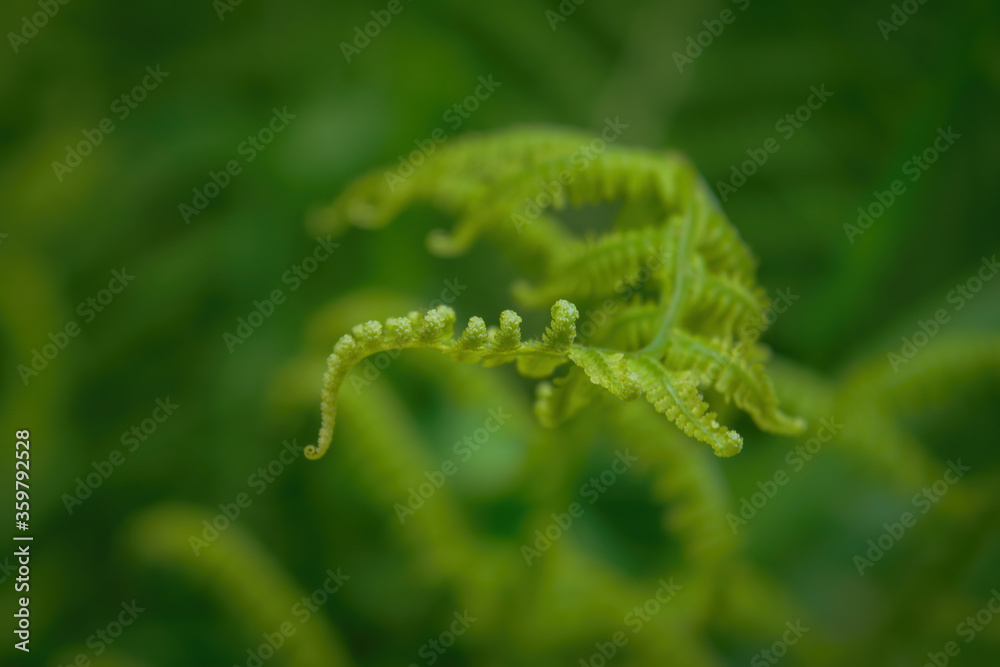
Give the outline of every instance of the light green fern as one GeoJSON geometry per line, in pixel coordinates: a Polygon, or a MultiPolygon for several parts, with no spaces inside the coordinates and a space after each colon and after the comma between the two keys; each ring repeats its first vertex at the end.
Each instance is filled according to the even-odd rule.
{"type": "Polygon", "coordinates": [[[406,179],[391,171],[378,171],[356,181],[340,198],[312,219],[316,232],[337,232],[349,224],[373,228],[387,224],[411,203],[427,200],[459,218],[452,232],[435,231],[427,240],[431,251],[441,255],[461,254],[484,234],[541,268],[533,282],[517,282],[513,296],[527,308],[551,303],[551,323],[539,339],[522,340],[520,316],[512,310],[503,311],[495,328],[473,316],[459,336],[454,335],[455,313],[448,306],[359,325],[339,340],[328,360],[322,395],[322,423],[317,444],[305,449],[308,458],[321,458],[332,441],[339,389],[353,365],[379,352],[416,348],[435,349],[460,362],[480,362],[488,366],[514,362],[522,376],[547,379],[563,364],[573,364],[568,374],[540,385],[535,412],[546,425],[556,425],[600,396],[597,386],[625,402],[642,396],[686,434],[710,445],[718,456],[731,456],[742,450],[742,436],[719,423],[700,390],[709,387],[747,413],[761,429],[780,434],[800,434],[805,422],[781,413],[772,383],[762,367],[768,351],[740,331],[769,305],[754,280],[755,261],[692,166],[680,155],[624,147],[579,133],[549,128],[529,128],[470,137],[440,148],[406,179]],[[620,206],[611,230],[601,236],[575,237],[555,214],[565,209],[603,203],[620,206]]]}

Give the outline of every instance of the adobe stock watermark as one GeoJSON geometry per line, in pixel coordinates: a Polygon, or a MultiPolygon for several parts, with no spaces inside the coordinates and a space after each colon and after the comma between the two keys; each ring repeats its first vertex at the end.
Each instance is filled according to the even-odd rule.
{"type": "MultiPolygon", "coordinates": [[[[687,45],[683,53],[676,51],[671,55],[679,73],[683,73],[685,65],[690,65],[722,34],[726,26],[735,23],[737,14],[732,9],[723,9],[717,19],[705,20],[701,23],[707,28],[694,36],[689,35],[686,41],[687,45]]],[[[740,11],[745,11],[750,5],[750,0],[730,0],[737,5],[740,11]]]]}
{"type": "Polygon", "coordinates": [[[907,364],[937,336],[943,326],[951,322],[951,312],[960,312],[1000,271],[1000,263],[995,252],[991,258],[983,257],[981,265],[976,274],[959,284],[946,295],[946,301],[953,306],[950,313],[947,308],[939,308],[929,320],[917,320],[917,328],[908,336],[900,337],[901,345],[898,351],[887,352],[887,359],[893,371],[897,374],[901,367],[907,364]]]}
{"type": "MultiPolygon", "coordinates": [[[[716,189],[720,198],[724,202],[758,172],[771,156],[780,150],[781,145],[775,137],[768,137],[759,148],[749,148],[745,151],[750,158],[737,165],[731,164],[729,181],[717,181],[716,189]]],[[[825,83],[818,88],[814,85],[810,87],[810,94],[804,103],[793,112],[786,114],[777,120],[774,127],[785,141],[790,140],[834,94],[826,89],[825,83]]]]}
{"type": "Polygon", "coordinates": [[[120,611],[115,618],[105,626],[97,630],[87,638],[85,645],[91,652],[80,652],[75,657],[66,667],[88,667],[91,663],[92,657],[96,658],[104,654],[113,643],[124,633],[125,629],[131,626],[145,609],[139,606],[134,598],[131,602],[122,602],[120,611]]]}
{"type": "Polygon", "coordinates": [[[226,14],[230,13],[236,10],[236,8],[242,4],[243,0],[213,0],[212,5],[221,23],[225,20],[226,14]]]}
{"type": "MultiPolygon", "coordinates": [[[[364,29],[359,25],[355,25],[352,43],[342,41],[339,46],[349,65],[353,57],[358,55],[390,24],[394,17],[402,12],[405,7],[401,0],[389,0],[385,9],[369,11],[373,19],[364,24],[364,29]]],[[[408,4],[413,0],[407,0],[408,4]]]]}
{"type": "Polygon", "coordinates": [[[91,467],[95,470],[82,478],[76,477],[76,486],[73,493],[63,493],[61,497],[68,514],[72,515],[74,509],[80,506],[126,461],[126,454],[133,453],[168,420],[180,406],[172,402],[168,395],[164,398],[155,400],[155,406],[149,416],[121,434],[120,441],[127,448],[124,453],[118,449],[112,450],[106,459],[92,462],[91,467]]]}
{"type": "MultiPolygon", "coordinates": [[[[874,200],[866,206],[858,206],[858,216],[855,224],[845,223],[843,227],[849,241],[853,246],[856,238],[863,235],[895,203],[896,199],[907,192],[907,187],[902,179],[895,179],[886,191],[873,191],[874,200]]],[[[930,145],[918,155],[914,155],[902,165],[902,173],[908,176],[911,183],[918,181],[921,177],[939,158],[941,154],[948,151],[961,135],[954,133],[950,125],[947,129],[937,128],[938,135],[930,145]]]]}
{"type": "MultiPolygon", "coordinates": [[[[789,288],[777,289],[773,298],[769,300],[769,305],[758,314],[754,314],[746,318],[739,328],[740,337],[732,349],[733,360],[738,363],[754,350],[750,347],[758,341],[767,330],[801,298],[789,288]]],[[[697,375],[699,384],[705,387],[714,386],[717,380],[730,368],[732,364],[723,364],[713,360],[706,369],[697,375]]]]}
{"type": "MultiPolygon", "coordinates": [[[[573,502],[567,508],[566,512],[551,514],[552,522],[542,529],[536,529],[534,533],[536,538],[532,546],[527,544],[521,545],[521,553],[529,567],[546,552],[571,528],[575,520],[583,516],[586,508],[579,502],[573,502]]],[[[638,458],[630,454],[629,449],[615,451],[615,459],[609,467],[583,484],[579,490],[579,495],[586,500],[588,505],[592,505],[616,483],[617,479],[631,468],[638,458]]]]}
{"type": "MultiPolygon", "coordinates": [[[[391,192],[406,181],[435,151],[449,139],[447,131],[441,126],[431,132],[429,137],[414,140],[415,149],[405,156],[401,154],[397,156],[398,167],[394,170],[385,170],[384,175],[385,181],[391,192]]],[[[443,113],[442,119],[453,131],[457,131],[462,125],[479,107],[481,103],[486,101],[502,83],[494,80],[492,73],[477,78],[478,84],[472,93],[443,113]]]]}
{"type": "MultiPolygon", "coordinates": [[[[990,591],[992,595],[984,606],[973,616],[968,616],[956,626],[955,633],[964,640],[964,644],[969,644],[992,623],[996,615],[1000,614],[1000,591],[994,588],[990,591]]],[[[928,661],[924,663],[923,667],[945,667],[951,662],[951,658],[956,657],[961,653],[961,647],[957,641],[952,640],[945,643],[942,651],[927,652],[928,661]]]]}
{"type": "Polygon", "coordinates": [[[822,419],[814,437],[810,438],[802,445],[797,446],[785,456],[785,462],[789,469],[779,468],[770,479],[758,481],[756,485],[759,490],[748,497],[741,497],[740,502],[739,515],[727,513],[726,520],[735,535],[741,527],[746,526],[778,493],[780,489],[788,484],[791,478],[790,474],[798,474],[818,454],[822,451],[824,445],[833,440],[843,429],[844,425],[837,422],[835,417],[822,419]]]}
{"type": "Polygon", "coordinates": [[[0,584],[4,583],[14,574],[18,573],[18,568],[16,563],[12,564],[9,556],[5,556],[0,566],[0,584]]]}
{"type": "Polygon", "coordinates": [[[577,7],[583,4],[587,0],[561,0],[557,8],[558,12],[551,10],[546,10],[544,14],[549,24],[552,31],[555,31],[560,24],[565,22],[575,12],[577,7]]]}
{"type": "Polygon", "coordinates": [[[960,458],[956,462],[948,461],[948,466],[942,477],[913,496],[911,502],[914,509],[919,511],[918,515],[910,511],[903,512],[896,522],[883,524],[884,532],[867,542],[868,549],[862,554],[854,555],[853,562],[860,576],[864,576],[865,570],[872,567],[883,558],[885,554],[897,544],[909,529],[915,526],[918,520],[940,502],[954,484],[958,483],[971,468],[962,464],[960,458]]]}
{"type": "MultiPolygon", "coordinates": [[[[348,378],[356,395],[360,394],[363,388],[371,385],[403,352],[399,349],[391,349],[366,357],[362,363],[357,365],[358,370],[349,374],[348,378]]],[[[425,308],[420,312],[425,313],[436,308],[441,305],[451,305],[468,286],[461,283],[458,277],[451,280],[444,280],[444,288],[440,293],[440,297],[429,302],[425,308]]]]}
{"type": "Polygon", "coordinates": [[[594,160],[605,152],[610,144],[614,143],[629,126],[621,121],[617,115],[614,120],[606,116],[604,126],[599,135],[589,142],[581,145],[568,158],[568,168],[560,169],[556,179],[546,182],[541,180],[537,181],[538,193],[533,197],[525,197],[523,209],[511,213],[511,220],[517,231],[521,232],[538,218],[544,210],[551,206],[557,198],[561,196],[564,188],[574,182],[578,174],[586,170],[594,160]]]}
{"type": "MultiPolygon", "coordinates": [[[[425,665],[433,665],[454,645],[458,638],[464,635],[478,619],[470,615],[469,610],[465,609],[461,614],[456,610],[452,615],[454,619],[447,629],[443,630],[438,636],[429,640],[420,647],[417,652],[418,656],[423,659],[425,665]]],[[[409,667],[419,667],[419,663],[410,663],[409,667]]]]}
{"type": "MultiPolygon", "coordinates": [[[[283,288],[275,288],[262,300],[253,300],[253,307],[245,317],[241,316],[236,319],[236,326],[232,332],[227,331],[222,334],[222,339],[231,355],[238,346],[244,344],[276,311],[277,307],[285,303],[288,296],[283,288]]],[[[288,286],[288,293],[294,293],[330,258],[334,250],[340,247],[339,243],[331,241],[331,234],[324,237],[316,237],[316,244],[311,254],[293,265],[282,274],[281,283],[288,286]]]]}
{"type": "Polygon", "coordinates": [[[889,20],[879,19],[876,24],[885,41],[888,41],[890,34],[897,31],[908,22],[909,18],[914,15],[927,0],[905,0],[900,4],[891,4],[892,11],[889,16],[889,20]]]}
{"type": "Polygon", "coordinates": [[[274,656],[299,629],[311,620],[314,616],[343,586],[351,578],[338,567],[335,572],[331,569],[326,570],[326,578],[322,584],[293,604],[289,611],[290,618],[280,623],[273,632],[265,632],[261,634],[262,642],[257,647],[248,648],[246,652],[247,658],[243,664],[247,667],[260,667],[274,656]]]}
{"type": "Polygon", "coordinates": [[[776,289],[773,296],[769,298],[769,305],[758,314],[754,314],[745,320],[739,329],[740,337],[734,348],[734,352],[737,358],[741,358],[749,352],[748,346],[757,342],[781,316],[785,313],[802,297],[792,291],[791,287],[776,289]]]}
{"type": "Polygon", "coordinates": [[[55,17],[60,10],[61,6],[68,4],[70,0],[38,0],[37,5],[41,10],[22,17],[20,32],[8,32],[7,36],[15,55],[19,52],[20,48],[37,35],[39,30],[48,25],[49,20],[55,17]]]}
{"type": "Polygon", "coordinates": [[[483,425],[453,444],[452,451],[459,461],[449,458],[444,460],[438,469],[425,471],[424,476],[426,480],[417,486],[408,488],[409,495],[405,504],[397,503],[393,506],[400,524],[405,524],[406,519],[414,514],[443,487],[447,480],[459,472],[461,463],[467,463],[511,417],[511,415],[504,412],[502,405],[494,409],[490,409],[483,425]]]}
{"type": "MultiPolygon", "coordinates": [[[[97,147],[102,144],[106,136],[114,132],[116,127],[112,116],[107,116],[98,122],[96,128],[80,130],[83,138],[74,145],[65,145],[66,152],[63,161],[53,161],[51,165],[58,182],[62,182],[65,176],[71,173],[82,164],[84,158],[92,154],[97,147]]],[[[156,89],[170,73],[161,71],[159,63],[154,69],[151,65],[145,68],[147,73],[137,85],[119,96],[110,105],[111,114],[120,121],[124,121],[147,97],[149,93],[156,89]]]]}
{"type": "MultiPolygon", "coordinates": [[[[625,277],[616,281],[613,291],[620,299],[607,298],[599,307],[589,309],[580,316],[577,326],[577,330],[582,338],[587,339],[607,323],[608,319],[616,314],[624,304],[630,302],[634,296],[641,293],[643,287],[663,266],[663,258],[661,249],[657,248],[647,253],[640,266],[625,277]]],[[[767,308],[745,320],[739,328],[740,340],[733,349],[737,357],[741,357],[747,353],[747,345],[753,345],[778,320],[779,316],[785,314],[802,297],[792,291],[791,287],[776,289],[767,308]]],[[[712,375],[710,385],[717,378],[712,375]]]]}
{"type": "Polygon", "coordinates": [[[207,548],[240,517],[244,510],[252,505],[255,497],[263,494],[302,454],[304,447],[298,445],[294,438],[291,442],[283,441],[281,452],[265,466],[259,468],[248,476],[246,485],[256,493],[254,497],[245,491],[236,494],[231,502],[223,502],[218,505],[220,512],[209,520],[203,520],[201,535],[189,535],[188,542],[195,556],[199,556],[201,552],[207,548]]]}
{"type": "Polygon", "coordinates": [[[794,623],[787,621],[785,625],[786,629],[779,640],[775,641],[771,646],[760,651],[752,657],[750,663],[752,667],[765,667],[776,664],[788,653],[789,647],[796,645],[810,629],[802,625],[802,620],[798,619],[794,623]]]}
{"type": "MultiPolygon", "coordinates": [[[[67,348],[73,338],[77,337],[82,332],[82,325],[74,319],[66,322],[60,330],[48,333],[49,342],[42,345],[40,351],[37,347],[31,350],[30,365],[19,364],[17,370],[25,387],[43,371],[67,348]]],[[[85,299],[78,304],[75,311],[82,319],[84,324],[91,324],[135,278],[123,267],[111,271],[111,278],[108,282],[107,287],[100,290],[93,296],[85,299]]]]}
{"type": "Polygon", "coordinates": [[[192,188],[193,197],[190,203],[184,202],[179,203],[178,210],[185,224],[189,224],[192,217],[196,217],[231,184],[233,178],[242,173],[244,166],[254,161],[297,116],[289,113],[286,106],[279,110],[276,106],[272,110],[272,115],[268,122],[255,133],[247,136],[236,148],[237,158],[230,159],[218,172],[210,169],[207,181],[200,187],[192,188]]]}
{"type": "Polygon", "coordinates": [[[588,339],[608,323],[609,319],[616,314],[638,294],[641,294],[643,287],[663,266],[663,254],[661,248],[655,248],[648,252],[641,266],[615,283],[613,290],[620,298],[606,298],[599,307],[589,309],[580,316],[577,325],[578,334],[583,339],[588,339]]]}
{"type": "MultiPolygon", "coordinates": [[[[669,580],[659,579],[659,587],[652,596],[626,613],[623,619],[623,623],[631,632],[633,636],[638,634],[684,587],[679,584],[675,584],[672,576],[669,580]]],[[[589,657],[579,659],[580,667],[604,667],[624,647],[628,645],[631,637],[623,630],[618,630],[611,635],[609,641],[599,641],[594,644],[596,650],[589,657]]]]}

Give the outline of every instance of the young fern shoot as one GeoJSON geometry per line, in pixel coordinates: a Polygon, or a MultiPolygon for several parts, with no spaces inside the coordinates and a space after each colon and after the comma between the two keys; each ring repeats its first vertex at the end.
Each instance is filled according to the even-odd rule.
{"type": "Polygon", "coordinates": [[[338,341],[329,359],[322,392],[322,422],[318,442],[305,450],[307,458],[319,458],[327,451],[333,436],[338,390],[353,365],[370,355],[389,350],[433,348],[460,362],[480,362],[488,366],[514,362],[522,376],[547,379],[561,365],[572,364],[567,374],[539,386],[535,412],[544,425],[556,425],[595,400],[597,386],[625,402],[643,396],[687,435],[710,445],[718,456],[731,456],[742,450],[743,437],[719,423],[699,389],[712,388],[752,417],[760,429],[779,434],[801,434],[806,424],[781,412],[774,388],[762,365],[768,350],[759,344],[753,322],[769,304],[754,280],[755,261],[693,168],[682,156],[617,146],[573,132],[550,128],[524,128],[467,138],[439,149],[407,180],[382,170],[360,179],[313,221],[317,231],[334,232],[349,224],[371,228],[387,224],[407,205],[425,199],[453,213],[460,219],[451,233],[437,231],[427,239],[432,253],[456,255],[487,233],[542,268],[534,283],[518,282],[513,296],[527,308],[553,302],[550,324],[540,339],[522,340],[519,315],[510,309],[501,313],[498,327],[488,328],[480,317],[472,317],[459,337],[454,336],[455,313],[448,307],[359,325],[338,341]],[[576,238],[553,213],[597,203],[621,203],[613,228],[601,237],[576,238]],[[579,306],[589,316],[578,332],[579,306]]]}

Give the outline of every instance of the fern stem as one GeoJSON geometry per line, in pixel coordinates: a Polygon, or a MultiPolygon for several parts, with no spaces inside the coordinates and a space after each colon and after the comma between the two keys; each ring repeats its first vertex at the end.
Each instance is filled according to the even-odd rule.
{"type": "MultiPolygon", "coordinates": [[[[685,213],[680,229],[680,237],[674,249],[675,259],[674,267],[675,271],[672,291],[669,304],[664,313],[658,330],[652,341],[640,352],[658,359],[665,354],[677,318],[684,300],[687,287],[686,283],[689,273],[687,264],[692,238],[694,223],[693,211],[689,207],[685,213]]],[[[667,255],[670,251],[672,244],[666,243],[664,247],[664,264],[669,266],[669,259],[667,255]]],[[[666,233],[670,235],[673,231],[672,227],[668,227],[666,233]]]]}

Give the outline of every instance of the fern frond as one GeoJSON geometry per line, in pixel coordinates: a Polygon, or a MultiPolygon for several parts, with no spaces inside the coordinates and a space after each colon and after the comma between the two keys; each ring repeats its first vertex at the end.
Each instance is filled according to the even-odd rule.
{"type": "Polygon", "coordinates": [[[650,275],[659,275],[664,268],[661,258],[662,232],[657,228],[646,228],[609,234],[597,239],[579,242],[568,248],[552,263],[551,278],[543,284],[533,287],[520,283],[515,284],[513,289],[514,297],[527,307],[538,307],[559,298],[580,300],[611,295],[625,286],[635,286],[639,281],[640,269],[654,267],[657,273],[650,272],[645,279],[649,281],[650,275]]]}
{"type": "Polygon", "coordinates": [[[540,382],[537,387],[534,409],[535,416],[542,425],[548,428],[554,428],[572,417],[582,410],[592,405],[600,393],[600,388],[592,382],[579,367],[572,367],[565,376],[555,379],[550,382],[540,382]]]}
{"type": "Polygon", "coordinates": [[[560,211],[569,206],[578,207],[635,197],[650,191],[671,210],[680,209],[682,202],[668,200],[669,193],[675,191],[670,182],[677,177],[676,172],[688,167],[685,163],[660,157],[648,152],[612,146],[599,155],[583,158],[580,151],[590,140],[582,136],[576,150],[546,162],[528,166],[515,178],[493,184],[489,195],[479,200],[469,214],[461,218],[447,241],[442,237],[438,250],[450,254],[462,252],[477,239],[492,228],[510,224],[519,230],[532,224],[535,209],[560,211]]]}
{"type": "Polygon", "coordinates": [[[720,374],[706,383],[749,414],[761,428],[783,434],[800,433],[803,423],[780,412],[774,391],[759,361],[766,355],[754,340],[738,340],[744,325],[768,306],[763,292],[754,282],[755,260],[692,165],[680,154],[630,148],[575,132],[533,128],[470,137],[435,149],[409,174],[400,166],[362,178],[314,222],[325,232],[346,222],[368,227],[386,224],[411,202],[428,201],[459,218],[452,230],[433,232],[428,240],[431,250],[442,255],[459,254],[487,232],[531,257],[533,272],[542,276],[533,286],[517,283],[514,296],[530,307],[554,302],[551,323],[538,340],[521,341],[520,317],[512,311],[502,313],[498,329],[474,316],[457,339],[453,334],[455,314],[448,307],[360,325],[339,340],[328,360],[322,395],[322,422],[318,443],[305,451],[309,459],[323,456],[331,441],[339,388],[352,366],[373,353],[414,348],[433,348],[460,362],[482,362],[486,367],[515,362],[520,375],[543,379],[567,362],[576,366],[567,375],[539,387],[535,410],[541,421],[554,425],[594,401],[597,386],[626,401],[642,394],[685,433],[711,445],[721,457],[740,451],[742,438],[718,423],[698,390],[698,381],[717,366],[720,374]],[[599,204],[622,204],[612,230],[597,238],[575,241],[558,216],[563,209],[599,204]],[[591,304],[602,297],[601,309],[587,310],[583,340],[577,340],[578,308],[565,299],[591,304]]]}
{"type": "Polygon", "coordinates": [[[727,220],[715,204],[708,202],[712,196],[703,189],[698,193],[699,205],[706,213],[699,236],[697,251],[707,262],[708,270],[714,273],[726,273],[751,280],[756,270],[756,262],[752,254],[736,230],[727,220]]]}
{"type": "Polygon", "coordinates": [[[581,368],[593,384],[603,387],[618,398],[624,401],[630,401],[641,395],[642,389],[641,382],[637,374],[629,369],[624,354],[620,353],[611,353],[591,348],[575,348],[570,352],[569,357],[577,366],[581,368]]]}
{"type": "MultiPolygon", "coordinates": [[[[518,228],[507,226],[499,227],[494,237],[499,250],[505,251],[521,265],[543,275],[551,272],[554,259],[555,249],[574,247],[578,242],[577,238],[559,218],[546,212],[538,215],[531,224],[518,228]]],[[[440,230],[434,230],[428,238],[428,246],[433,250],[439,242],[437,237],[448,234],[440,230]]]]}
{"type": "Polygon", "coordinates": [[[665,415],[686,434],[710,445],[718,456],[733,456],[741,451],[743,443],[742,437],[718,423],[698,390],[698,381],[691,373],[671,371],[647,357],[630,357],[628,368],[637,375],[645,396],[657,411],[665,415]]]}
{"type": "Polygon", "coordinates": [[[691,287],[692,292],[695,296],[684,316],[684,324],[686,328],[722,336],[731,337],[740,336],[744,325],[760,315],[770,304],[763,290],[737,275],[722,273],[713,273],[706,270],[705,262],[699,258],[691,264],[694,277],[691,287]]]}
{"type": "Polygon", "coordinates": [[[405,208],[419,201],[429,202],[453,213],[460,213],[485,194],[491,183],[519,174],[525,166],[549,160],[552,156],[570,153],[580,145],[580,134],[556,128],[528,128],[508,133],[488,135],[469,135],[436,149],[415,165],[410,165],[413,173],[407,173],[400,164],[370,173],[351,184],[337,201],[313,214],[309,225],[315,233],[339,233],[348,225],[366,228],[382,227],[390,222],[405,208]]]}
{"type": "Polygon", "coordinates": [[[455,312],[447,306],[439,306],[423,315],[415,311],[402,318],[391,318],[382,323],[371,321],[359,325],[338,341],[328,359],[322,395],[322,423],[317,445],[309,445],[304,454],[311,459],[319,458],[326,452],[332,438],[337,406],[337,395],[341,385],[352,367],[369,356],[391,350],[418,349],[435,349],[460,362],[483,362],[487,366],[517,361],[519,373],[531,377],[544,377],[551,374],[555,368],[567,361],[576,332],[575,325],[578,313],[574,305],[560,300],[551,309],[552,320],[539,341],[521,341],[520,317],[512,311],[506,311],[501,315],[499,328],[488,330],[481,318],[473,317],[460,337],[453,338],[455,312]]]}
{"type": "Polygon", "coordinates": [[[766,375],[762,365],[741,355],[731,346],[720,340],[707,340],[678,329],[673,332],[665,361],[667,367],[678,371],[689,370],[700,379],[702,385],[712,387],[752,417],[760,429],[773,433],[787,435],[802,434],[806,424],[800,419],[791,418],[779,409],[779,401],[771,381],[766,375]]]}
{"type": "Polygon", "coordinates": [[[654,338],[662,318],[662,308],[656,303],[635,298],[626,305],[614,310],[589,339],[595,344],[627,351],[637,351],[647,346],[654,338]]]}
{"type": "Polygon", "coordinates": [[[436,149],[409,175],[399,176],[394,168],[371,173],[352,184],[337,201],[313,215],[310,225],[315,233],[340,232],[348,224],[366,228],[382,227],[415,202],[426,201],[460,217],[451,233],[435,233],[429,240],[431,250],[446,256],[462,252],[487,231],[500,227],[532,224],[532,216],[525,214],[526,205],[544,191],[550,196],[538,206],[540,211],[634,198],[649,192],[670,211],[682,208],[689,189],[674,182],[679,178],[687,179],[693,171],[688,162],[678,154],[664,154],[612,145],[595,154],[588,149],[594,138],[583,133],[546,128],[521,128],[502,133],[469,137],[436,149]]]}

